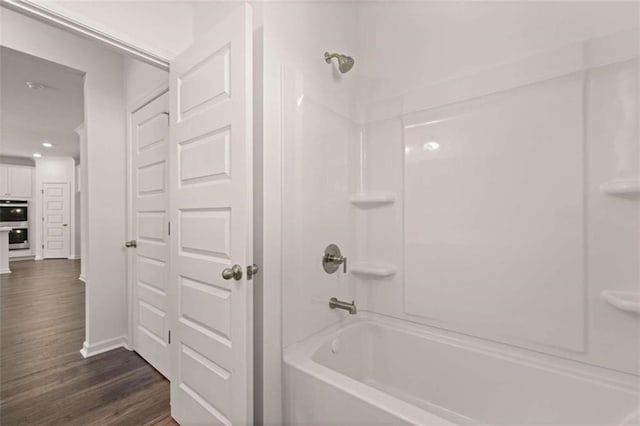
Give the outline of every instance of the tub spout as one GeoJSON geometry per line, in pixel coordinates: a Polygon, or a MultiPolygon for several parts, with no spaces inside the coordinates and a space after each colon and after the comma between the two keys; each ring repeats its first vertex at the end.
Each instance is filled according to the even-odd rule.
{"type": "Polygon", "coordinates": [[[349,314],[354,315],[357,313],[357,309],[355,304],[353,300],[351,303],[350,303],[338,300],[337,298],[333,297],[332,297],[329,302],[329,307],[332,309],[340,309],[345,310],[349,312],[349,314]]]}

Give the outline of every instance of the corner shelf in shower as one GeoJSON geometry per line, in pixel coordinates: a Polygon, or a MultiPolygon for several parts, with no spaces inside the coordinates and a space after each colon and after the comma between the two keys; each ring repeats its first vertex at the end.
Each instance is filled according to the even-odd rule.
{"type": "Polygon", "coordinates": [[[350,202],[356,206],[363,208],[370,208],[395,203],[395,195],[386,193],[357,193],[350,196],[350,202]]]}
{"type": "Polygon", "coordinates": [[[361,262],[353,264],[349,267],[349,271],[354,274],[372,277],[386,277],[394,275],[396,272],[395,266],[382,264],[368,263],[364,262],[361,262]]]}
{"type": "Polygon", "coordinates": [[[605,194],[612,195],[640,195],[640,178],[629,178],[625,179],[615,179],[601,184],[600,188],[605,194]]]}
{"type": "Polygon", "coordinates": [[[608,303],[620,310],[633,313],[640,314],[640,293],[608,290],[606,290],[601,293],[601,297],[608,303]]]}

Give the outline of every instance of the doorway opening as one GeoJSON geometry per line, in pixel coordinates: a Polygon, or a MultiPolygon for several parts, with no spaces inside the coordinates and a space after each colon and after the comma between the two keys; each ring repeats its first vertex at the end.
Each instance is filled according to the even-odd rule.
{"type": "MultiPolygon", "coordinates": [[[[1,8],[3,39],[0,49],[1,79],[0,199],[5,200],[22,222],[16,233],[11,226],[11,250],[6,246],[6,268],[0,268],[0,358],[0,424],[66,423],[91,424],[109,422],[125,424],[170,423],[169,382],[137,353],[129,350],[126,313],[125,184],[125,106],[140,94],[137,84],[152,83],[140,62],[48,25],[1,8]],[[133,400],[136,411],[128,410],[133,400]]],[[[166,72],[160,72],[155,78],[165,78],[166,72]]]]}
{"type": "Polygon", "coordinates": [[[81,187],[80,183],[81,153],[82,148],[80,132],[84,121],[84,73],[80,71],[3,46],[0,52],[2,59],[1,67],[2,113],[2,149],[0,157],[0,180],[2,184],[2,225],[10,228],[9,258],[12,262],[51,259],[79,260],[82,264],[81,187]]]}

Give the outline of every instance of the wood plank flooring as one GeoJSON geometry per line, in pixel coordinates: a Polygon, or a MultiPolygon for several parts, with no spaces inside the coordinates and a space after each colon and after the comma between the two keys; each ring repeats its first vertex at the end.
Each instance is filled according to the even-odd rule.
{"type": "Polygon", "coordinates": [[[0,275],[0,422],[2,426],[47,424],[52,425],[177,425],[170,416],[169,395],[169,382],[134,352],[118,349],[86,359],[79,354],[84,338],[84,284],[78,280],[80,263],[72,260],[12,261],[10,275],[0,275]]]}

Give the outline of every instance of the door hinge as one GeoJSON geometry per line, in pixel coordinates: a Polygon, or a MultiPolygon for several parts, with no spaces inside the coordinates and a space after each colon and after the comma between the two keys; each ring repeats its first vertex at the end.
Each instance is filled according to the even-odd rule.
{"type": "Polygon", "coordinates": [[[168,234],[170,237],[171,233],[171,223],[169,220],[168,225],[168,234]]]}
{"type": "Polygon", "coordinates": [[[171,330],[169,330],[168,333],[168,344],[171,344],[171,330]]]}
{"type": "Polygon", "coordinates": [[[45,245],[43,243],[42,246],[43,250],[45,247],[45,245]]]}
{"type": "Polygon", "coordinates": [[[41,189],[41,193],[44,194],[44,189],[41,189]]]}

